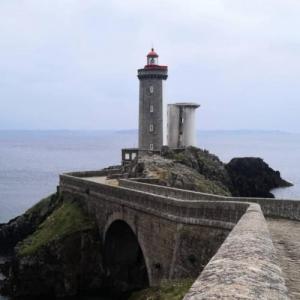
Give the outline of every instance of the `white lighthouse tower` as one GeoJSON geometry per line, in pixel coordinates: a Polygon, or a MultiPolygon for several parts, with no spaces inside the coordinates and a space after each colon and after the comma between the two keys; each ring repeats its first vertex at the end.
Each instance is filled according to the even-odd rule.
{"type": "Polygon", "coordinates": [[[167,136],[168,146],[171,148],[182,148],[190,146],[197,146],[196,127],[196,110],[200,105],[193,103],[176,103],[174,104],[169,104],[167,112],[167,136]]]}

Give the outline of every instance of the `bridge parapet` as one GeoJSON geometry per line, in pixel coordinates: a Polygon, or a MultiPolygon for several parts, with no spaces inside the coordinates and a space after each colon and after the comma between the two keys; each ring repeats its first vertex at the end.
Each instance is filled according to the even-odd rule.
{"type": "Polygon", "coordinates": [[[83,176],[77,177],[73,175],[66,174],[60,175],[60,192],[66,191],[75,192],[87,195],[97,194],[105,197],[106,201],[113,201],[143,211],[147,211],[165,218],[179,221],[184,223],[195,224],[200,224],[204,225],[230,229],[235,225],[248,208],[249,203],[239,203],[235,201],[226,201],[226,204],[219,201],[210,201],[202,200],[194,201],[182,200],[142,191],[116,186],[112,186],[105,184],[86,180],[83,176]]]}
{"type": "Polygon", "coordinates": [[[110,176],[115,175],[120,173],[120,170],[121,166],[116,166],[114,167],[106,168],[101,170],[83,171],[77,171],[68,173],[67,175],[74,177],[84,178],[89,177],[95,177],[106,176],[110,176]]]}
{"type": "Polygon", "coordinates": [[[263,215],[258,204],[251,204],[247,211],[229,235],[216,254],[206,266],[183,300],[216,299],[280,299],[282,300],[289,299],[283,276],[277,261],[274,247],[263,215]]]}
{"type": "Polygon", "coordinates": [[[157,185],[151,183],[139,182],[138,180],[130,179],[120,179],[119,182],[120,186],[155,194],[162,195],[166,197],[170,197],[175,198],[189,200],[196,200],[219,201],[225,202],[229,201],[245,203],[257,203],[260,205],[263,212],[266,217],[270,217],[283,218],[300,221],[300,201],[298,200],[263,198],[239,197],[229,197],[210,194],[203,193],[157,185]]]}
{"type": "MultiPolygon", "coordinates": [[[[266,209],[275,199],[261,199],[224,197],[171,188],[128,180],[119,180],[120,186],[113,186],[89,180],[86,176],[106,176],[105,171],[98,173],[89,172],[64,174],[60,176],[60,192],[82,199],[88,203],[89,210],[97,215],[98,226],[104,235],[110,219],[115,220],[115,213],[121,219],[125,220],[135,232],[146,259],[150,285],[158,285],[163,278],[180,278],[196,270],[196,275],[201,274],[183,300],[216,299],[288,299],[287,292],[269,232],[260,206],[265,200],[267,204],[266,209]],[[198,243],[192,247],[196,258],[192,260],[205,263],[191,269],[187,258],[191,257],[189,253],[191,249],[190,242],[196,239],[198,243]],[[208,243],[214,243],[209,249],[211,254],[208,258],[204,251],[200,251],[208,243]],[[253,200],[262,202],[256,205],[253,200]],[[228,233],[225,242],[221,245],[228,233]]],[[[293,208],[288,208],[285,203],[282,203],[268,213],[283,216],[294,217],[288,212],[293,208]]]]}

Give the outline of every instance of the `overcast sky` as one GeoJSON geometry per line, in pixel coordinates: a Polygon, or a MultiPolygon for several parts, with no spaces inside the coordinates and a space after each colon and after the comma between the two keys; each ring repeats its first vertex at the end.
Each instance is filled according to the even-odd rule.
{"type": "Polygon", "coordinates": [[[169,65],[169,77],[165,85],[165,99],[167,103],[182,101],[193,101],[201,104],[197,116],[197,129],[250,129],[279,130],[300,132],[300,0],[153,0],[149,1],[137,0],[104,1],[99,0],[0,0],[0,129],[126,129],[137,128],[138,110],[138,81],[135,70],[145,65],[145,56],[153,44],[160,57],[160,63],[169,65]]]}

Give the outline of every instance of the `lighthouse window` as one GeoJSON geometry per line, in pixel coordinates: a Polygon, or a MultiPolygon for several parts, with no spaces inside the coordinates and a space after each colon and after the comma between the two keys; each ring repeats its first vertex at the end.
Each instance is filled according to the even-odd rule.
{"type": "Polygon", "coordinates": [[[154,110],[154,108],[152,104],[150,106],[150,112],[152,113],[154,110]]]}
{"type": "Polygon", "coordinates": [[[154,91],[154,87],[152,86],[149,87],[150,94],[153,94],[154,91]]]}
{"type": "Polygon", "coordinates": [[[153,124],[150,124],[149,129],[150,132],[153,132],[153,124]]]}
{"type": "Polygon", "coordinates": [[[149,149],[152,150],[153,150],[153,144],[150,144],[150,145],[149,149]]]}

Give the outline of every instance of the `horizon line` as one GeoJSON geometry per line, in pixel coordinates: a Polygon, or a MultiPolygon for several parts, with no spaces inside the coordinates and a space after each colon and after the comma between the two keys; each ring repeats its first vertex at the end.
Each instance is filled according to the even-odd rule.
{"type": "MultiPolygon", "coordinates": [[[[1,129],[0,127],[0,132],[22,132],[20,131],[27,132],[63,132],[93,132],[97,131],[110,132],[119,132],[138,131],[138,129],[137,128],[127,129],[1,129]]],[[[267,132],[293,134],[300,134],[300,132],[298,131],[292,131],[277,129],[196,129],[197,132],[267,132]]]]}

